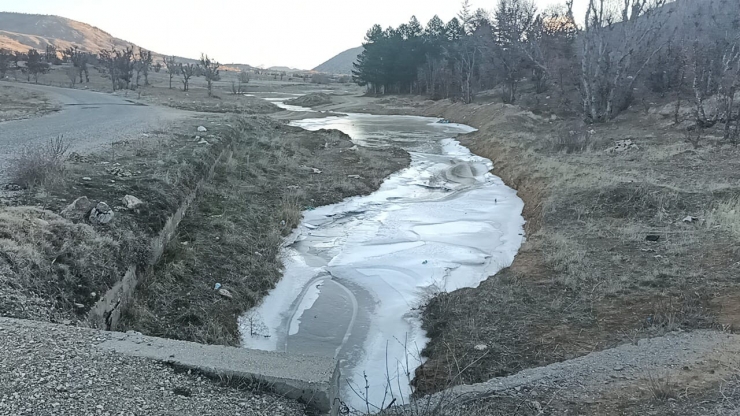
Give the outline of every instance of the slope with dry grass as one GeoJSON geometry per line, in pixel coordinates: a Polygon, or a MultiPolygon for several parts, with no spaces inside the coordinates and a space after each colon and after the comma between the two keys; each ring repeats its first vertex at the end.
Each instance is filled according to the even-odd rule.
{"type": "MultiPolygon", "coordinates": [[[[416,393],[431,393],[455,384],[475,383],[564,360],[673,331],[705,328],[732,330],[740,325],[740,290],[735,279],[740,261],[738,242],[740,149],[721,140],[721,131],[706,132],[697,148],[686,141],[684,129],[657,111],[631,110],[609,124],[587,126],[565,113],[553,118],[547,110],[537,114],[512,106],[484,101],[468,105],[395,97],[349,101],[351,111],[439,116],[478,127],[479,131],[461,139],[474,152],[494,161],[495,172],[524,199],[527,239],[513,265],[476,287],[438,296],[424,309],[424,326],[431,339],[423,353],[429,359],[416,373],[416,393]],[[608,152],[618,140],[630,139],[638,146],[622,152],[608,152]]],[[[640,408],[612,400],[604,412],[651,407],[649,396],[640,408]]],[[[714,397],[718,381],[706,379],[698,396],[714,397]]],[[[585,404],[586,414],[596,409],[585,404]]]]}
{"type": "Polygon", "coordinates": [[[239,339],[237,318],[260,301],[282,276],[280,249],[284,239],[301,220],[303,210],[338,202],[346,197],[370,193],[379,187],[384,178],[408,164],[409,158],[405,152],[394,149],[379,151],[353,146],[349,137],[337,131],[310,132],[263,117],[241,118],[232,134],[233,156],[219,165],[213,179],[199,196],[192,211],[183,221],[154,271],[137,289],[134,303],[124,318],[124,327],[151,335],[214,344],[238,345],[239,339]]]}

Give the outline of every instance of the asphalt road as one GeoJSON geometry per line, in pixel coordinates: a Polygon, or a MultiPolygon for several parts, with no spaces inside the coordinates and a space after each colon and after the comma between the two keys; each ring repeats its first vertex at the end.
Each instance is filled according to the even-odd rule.
{"type": "Polygon", "coordinates": [[[27,84],[0,82],[0,86],[7,85],[17,88],[22,88],[42,93],[61,105],[61,111],[43,117],[5,122],[0,123],[0,182],[4,182],[10,161],[25,146],[41,145],[51,139],[63,135],[70,145],[70,150],[82,154],[101,149],[114,142],[137,136],[145,132],[165,125],[188,114],[175,109],[138,104],[121,96],[82,90],[27,84]]]}

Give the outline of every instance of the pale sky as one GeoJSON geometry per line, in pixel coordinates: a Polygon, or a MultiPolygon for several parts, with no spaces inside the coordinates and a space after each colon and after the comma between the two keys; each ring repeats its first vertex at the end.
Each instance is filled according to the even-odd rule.
{"type": "MultiPolygon", "coordinates": [[[[445,22],[455,16],[462,3],[457,0],[196,0],[0,0],[0,11],[58,15],[96,26],[117,37],[163,54],[197,58],[203,51],[223,63],[241,63],[256,66],[286,66],[303,69],[311,69],[344,50],[361,45],[366,31],[374,24],[396,26],[407,21],[414,14],[424,26],[437,13],[445,22]]],[[[473,8],[493,9],[498,0],[470,0],[473,8]]],[[[554,0],[534,0],[540,8],[560,1],[554,0]]],[[[576,9],[582,9],[586,0],[576,0],[576,9]]]]}

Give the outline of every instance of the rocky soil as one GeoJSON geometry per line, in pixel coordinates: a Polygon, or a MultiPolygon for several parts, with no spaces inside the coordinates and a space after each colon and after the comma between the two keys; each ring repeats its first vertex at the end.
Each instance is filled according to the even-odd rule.
{"type": "Polygon", "coordinates": [[[112,333],[74,327],[0,318],[0,415],[163,415],[304,415],[304,407],[296,402],[275,396],[226,386],[198,375],[177,371],[169,366],[149,360],[129,357],[98,349],[97,345],[111,338],[112,333]]]}

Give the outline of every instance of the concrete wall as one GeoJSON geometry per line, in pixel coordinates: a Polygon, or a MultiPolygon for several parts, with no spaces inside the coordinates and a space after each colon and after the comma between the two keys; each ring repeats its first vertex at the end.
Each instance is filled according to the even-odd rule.
{"type": "Polygon", "coordinates": [[[131,265],[121,280],[112,287],[89,311],[87,319],[92,328],[116,331],[122,313],[128,306],[137,284],[150,272],[152,268],[159,260],[165,248],[175,234],[180,223],[197,196],[202,186],[212,178],[216,166],[231,156],[232,152],[231,148],[225,148],[220,153],[205,175],[183,201],[177,211],[168,218],[164,226],[158,235],[152,239],[151,243],[150,257],[146,265],[131,265]]]}

